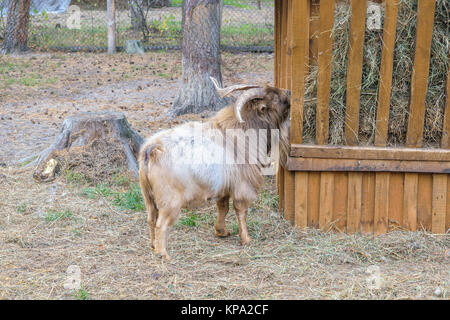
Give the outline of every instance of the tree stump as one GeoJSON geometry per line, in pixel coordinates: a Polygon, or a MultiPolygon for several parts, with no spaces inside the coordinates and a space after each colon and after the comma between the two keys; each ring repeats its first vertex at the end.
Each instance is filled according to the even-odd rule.
{"type": "Polygon", "coordinates": [[[63,157],[70,157],[77,153],[85,152],[83,162],[89,166],[94,166],[97,156],[107,161],[113,158],[113,153],[125,163],[128,169],[133,175],[138,176],[138,167],[137,158],[140,146],[143,142],[143,138],[131,128],[123,113],[118,112],[104,111],[106,112],[88,113],[83,113],[68,117],[64,121],[61,130],[52,145],[48,148],[41,152],[37,160],[37,166],[33,176],[40,181],[50,181],[54,179],[55,175],[62,164],[54,160],[63,157]],[[90,153],[86,158],[85,153],[89,149],[90,153]],[[103,148],[97,148],[100,144],[103,148]],[[93,164],[88,164],[90,160],[93,164]]]}

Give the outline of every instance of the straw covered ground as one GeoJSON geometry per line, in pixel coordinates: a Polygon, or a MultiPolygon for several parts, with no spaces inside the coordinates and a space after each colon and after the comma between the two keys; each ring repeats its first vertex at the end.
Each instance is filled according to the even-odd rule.
{"type": "MultiPolygon", "coordinates": [[[[0,299],[177,299],[194,298],[217,299],[309,299],[313,298],[328,299],[449,299],[449,287],[450,237],[417,232],[397,231],[384,236],[348,235],[309,230],[298,231],[282,219],[277,212],[278,199],[273,177],[268,177],[259,198],[250,210],[248,224],[253,243],[247,247],[240,247],[236,221],[232,209],[226,220],[233,236],[220,240],[212,234],[216,211],[212,202],[194,210],[185,210],[171,233],[169,248],[173,261],[165,262],[154,256],[149,247],[149,237],[143,203],[137,183],[122,170],[104,171],[109,160],[102,148],[93,159],[98,165],[90,166],[82,153],[61,171],[57,179],[49,183],[39,183],[32,179],[33,169],[15,162],[46,148],[53,141],[64,117],[83,111],[111,110],[124,112],[133,128],[143,136],[191,119],[201,119],[202,115],[188,115],[168,121],[164,115],[173,98],[180,72],[180,53],[146,53],[142,56],[91,54],[32,54],[21,57],[0,57],[1,86],[0,133],[0,299]],[[79,266],[81,274],[81,287],[75,290],[64,288],[68,266],[79,266]]],[[[273,55],[223,54],[223,78],[226,84],[245,82],[272,82],[273,55]]]]}
{"type": "Polygon", "coordinates": [[[114,181],[93,187],[67,177],[50,184],[39,184],[30,179],[31,171],[2,170],[0,176],[0,201],[2,208],[0,219],[0,298],[9,299],[260,299],[449,299],[450,238],[419,232],[397,231],[384,236],[350,235],[326,233],[311,229],[300,231],[293,228],[280,217],[276,210],[277,198],[273,189],[274,182],[270,179],[249,213],[249,230],[254,242],[246,248],[240,247],[234,213],[230,214],[226,222],[233,235],[226,239],[218,239],[212,234],[216,208],[211,204],[192,211],[185,211],[171,233],[169,248],[173,261],[165,262],[153,255],[148,246],[149,240],[145,213],[139,199],[131,196],[140,194],[125,177],[116,177],[114,181]],[[67,268],[74,265],[81,269],[81,288],[77,290],[65,289],[64,284],[68,277],[67,268]]]}

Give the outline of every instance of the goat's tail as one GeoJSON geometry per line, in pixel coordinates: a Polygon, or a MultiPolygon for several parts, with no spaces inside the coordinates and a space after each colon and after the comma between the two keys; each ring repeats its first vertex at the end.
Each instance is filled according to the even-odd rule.
{"type": "Polygon", "coordinates": [[[156,205],[151,185],[148,176],[149,165],[157,160],[158,154],[165,151],[162,146],[158,144],[152,144],[150,145],[143,145],[140,151],[139,156],[139,180],[142,193],[145,203],[147,209],[152,217],[152,221],[157,215],[157,205],[156,205]]]}

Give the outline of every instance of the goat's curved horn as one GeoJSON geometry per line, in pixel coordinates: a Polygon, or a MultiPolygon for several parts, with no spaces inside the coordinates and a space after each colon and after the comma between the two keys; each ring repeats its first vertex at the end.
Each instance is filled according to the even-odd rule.
{"type": "Polygon", "coordinates": [[[240,123],[244,122],[241,115],[241,111],[244,105],[249,101],[255,99],[261,99],[265,97],[265,91],[262,87],[259,87],[252,89],[245,92],[236,100],[235,107],[235,114],[240,123]]]}
{"type": "Polygon", "coordinates": [[[233,92],[239,90],[245,90],[255,88],[259,88],[262,86],[257,85],[253,85],[243,84],[228,86],[230,87],[221,88],[218,82],[214,77],[210,77],[210,78],[214,85],[218,94],[221,98],[223,98],[233,92]]]}

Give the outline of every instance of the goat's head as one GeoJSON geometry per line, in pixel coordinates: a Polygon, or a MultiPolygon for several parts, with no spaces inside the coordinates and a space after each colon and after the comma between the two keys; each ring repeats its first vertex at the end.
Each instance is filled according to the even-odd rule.
{"type": "Polygon", "coordinates": [[[235,91],[244,91],[237,99],[234,105],[235,116],[240,123],[243,123],[248,120],[262,119],[266,119],[270,122],[276,122],[278,125],[288,119],[290,106],[290,92],[287,90],[280,89],[267,85],[263,87],[259,85],[248,84],[234,85],[225,88],[221,88],[218,83],[217,80],[211,77],[211,79],[215,86],[219,96],[224,97],[235,91]]]}

